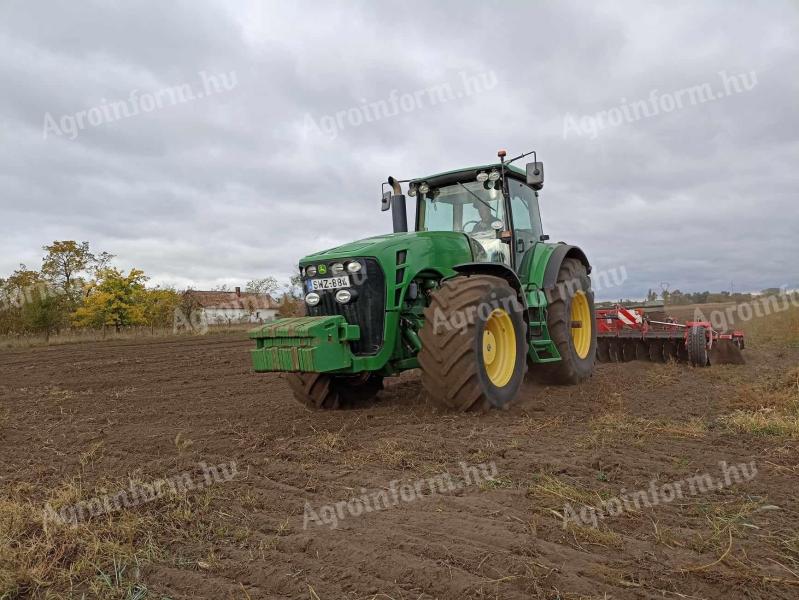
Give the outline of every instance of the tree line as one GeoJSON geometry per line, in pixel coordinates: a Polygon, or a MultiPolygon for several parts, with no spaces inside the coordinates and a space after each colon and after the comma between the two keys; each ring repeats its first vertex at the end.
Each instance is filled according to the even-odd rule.
{"type": "MultiPolygon", "coordinates": [[[[199,308],[191,296],[170,287],[147,287],[148,278],[142,270],[133,268],[126,272],[111,265],[115,256],[107,252],[93,252],[88,242],[62,240],[43,246],[44,255],[40,269],[32,269],[23,264],[6,278],[0,278],[0,335],[40,334],[47,338],[66,329],[81,328],[104,329],[108,327],[118,331],[131,326],[144,326],[158,329],[173,327],[177,314],[184,314],[184,321],[190,321],[190,314],[199,308]]],[[[276,293],[281,287],[274,277],[249,281],[245,291],[260,293],[276,293]]],[[[296,283],[294,279],[283,294],[285,301],[280,305],[290,312],[295,307],[296,283]]],[[[225,285],[216,291],[228,291],[225,285]]]]}
{"type": "Polygon", "coordinates": [[[597,302],[597,306],[608,307],[617,304],[625,306],[637,306],[646,303],[657,305],[662,304],[669,306],[690,305],[716,303],[729,303],[740,304],[749,303],[764,296],[779,296],[786,293],[791,293],[788,288],[784,289],[774,287],[764,289],[759,292],[732,292],[728,291],[712,292],[708,291],[696,292],[683,292],[678,289],[672,291],[665,289],[658,293],[650,288],[644,299],[638,298],[621,298],[614,300],[597,302]]]}
{"type": "MultiPolygon", "coordinates": [[[[714,303],[722,303],[733,302],[738,303],[749,302],[757,295],[749,292],[732,292],[728,291],[712,292],[708,291],[698,292],[683,292],[678,289],[670,291],[666,289],[661,292],[660,297],[665,304],[670,305],[684,305],[714,303]]],[[[783,293],[779,288],[768,288],[761,291],[759,295],[771,295],[783,293]]],[[[658,301],[658,295],[655,291],[650,289],[647,295],[647,301],[658,301]]]]}

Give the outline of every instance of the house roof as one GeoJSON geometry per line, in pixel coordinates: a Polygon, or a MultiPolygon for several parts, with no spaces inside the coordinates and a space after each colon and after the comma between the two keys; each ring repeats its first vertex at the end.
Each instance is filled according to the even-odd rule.
{"type": "Polygon", "coordinates": [[[243,309],[247,310],[258,309],[278,309],[279,306],[276,300],[268,294],[264,294],[244,292],[231,292],[190,290],[184,293],[192,296],[200,306],[204,308],[227,309],[243,309]]]}

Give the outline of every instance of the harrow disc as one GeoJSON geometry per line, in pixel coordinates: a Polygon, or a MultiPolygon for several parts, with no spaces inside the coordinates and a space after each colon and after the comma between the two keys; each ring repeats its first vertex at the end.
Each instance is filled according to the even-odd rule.
{"type": "Polygon", "coordinates": [[[634,344],[635,350],[635,354],[636,360],[640,360],[644,361],[649,360],[649,352],[648,347],[646,342],[642,340],[637,340],[634,344]]]}
{"type": "Polygon", "coordinates": [[[621,361],[620,354],[619,342],[615,340],[608,341],[608,353],[610,362],[617,362],[621,361]]]}
{"type": "Polygon", "coordinates": [[[685,342],[681,340],[681,341],[677,342],[677,360],[680,362],[689,362],[690,356],[687,348],[685,342]]]}
{"type": "Polygon", "coordinates": [[[742,352],[743,340],[741,340],[740,346],[732,341],[726,340],[716,340],[713,344],[708,356],[710,364],[745,364],[745,360],[742,352]]]}
{"type": "Polygon", "coordinates": [[[661,340],[649,340],[647,346],[648,344],[648,350],[649,360],[656,362],[662,363],[666,361],[664,354],[663,343],[661,340]]]}
{"type": "Polygon", "coordinates": [[[663,357],[666,362],[671,360],[676,361],[678,360],[678,351],[677,344],[673,341],[664,341],[663,346],[663,357]]]}
{"type": "Polygon", "coordinates": [[[620,342],[620,356],[622,362],[627,362],[635,360],[636,356],[635,343],[633,340],[624,340],[620,342]]]}
{"type": "Polygon", "coordinates": [[[609,347],[609,341],[605,339],[597,339],[597,359],[601,362],[610,362],[609,347]]]}

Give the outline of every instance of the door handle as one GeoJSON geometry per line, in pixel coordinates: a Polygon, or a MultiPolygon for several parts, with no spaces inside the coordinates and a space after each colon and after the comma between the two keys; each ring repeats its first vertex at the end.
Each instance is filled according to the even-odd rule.
{"type": "Polygon", "coordinates": [[[525,248],[525,244],[523,239],[518,239],[517,242],[517,252],[524,252],[525,248]]]}

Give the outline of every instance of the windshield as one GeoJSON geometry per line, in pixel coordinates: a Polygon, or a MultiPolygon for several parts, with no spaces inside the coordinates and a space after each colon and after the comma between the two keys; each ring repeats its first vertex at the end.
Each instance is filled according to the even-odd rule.
{"type": "Polygon", "coordinates": [[[454,231],[477,235],[483,233],[492,235],[495,231],[493,225],[495,221],[505,222],[500,182],[484,182],[471,181],[432,189],[419,200],[419,217],[417,227],[417,231],[454,231]]]}

